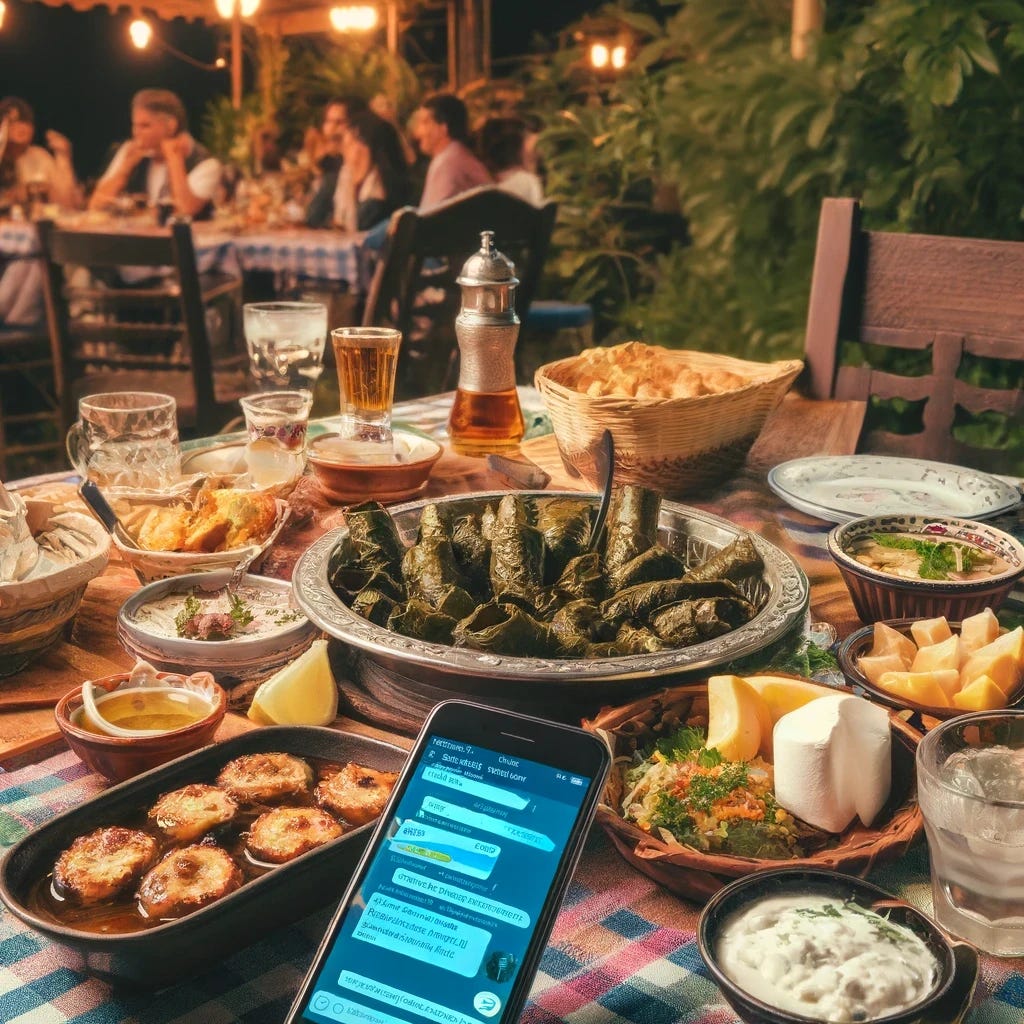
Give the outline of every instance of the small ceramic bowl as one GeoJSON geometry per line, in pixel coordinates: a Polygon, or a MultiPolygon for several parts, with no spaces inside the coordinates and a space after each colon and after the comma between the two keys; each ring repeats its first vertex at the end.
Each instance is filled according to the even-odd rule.
{"type": "Polygon", "coordinates": [[[122,605],[117,618],[117,638],[127,651],[164,671],[186,673],[202,670],[210,671],[228,689],[239,682],[263,680],[297,657],[310,646],[320,630],[291,602],[291,584],[287,581],[255,575],[245,575],[238,587],[258,590],[280,621],[264,632],[238,635],[226,640],[198,640],[171,635],[147,609],[155,602],[180,598],[182,604],[191,592],[199,596],[223,591],[231,575],[229,569],[215,572],[193,573],[153,582],[137,591],[122,605]]]}
{"type": "Polygon", "coordinates": [[[823,1018],[789,1012],[764,1002],[736,984],[723,970],[717,952],[724,924],[747,905],[769,897],[817,895],[852,901],[916,932],[935,956],[938,964],[938,976],[935,986],[924,999],[901,1011],[871,1018],[869,1024],[908,1024],[929,1019],[927,1011],[944,1000],[953,983],[956,966],[953,946],[927,915],[867,882],[832,871],[780,868],[755,873],[737,880],[717,892],[702,911],[697,928],[698,951],[726,1001],[747,1024],[813,1024],[823,1018]]]}
{"type": "MultiPolygon", "coordinates": [[[[71,750],[91,769],[111,781],[123,781],[210,743],[227,710],[227,695],[208,673],[198,673],[183,680],[176,675],[177,685],[200,696],[210,705],[210,712],[198,721],[179,729],[142,736],[123,737],[99,734],[84,728],[81,723],[84,710],[82,687],[78,688],[65,695],[55,706],[55,719],[71,750]]],[[[123,687],[130,678],[130,673],[120,673],[92,681],[94,689],[112,693],[123,687]]],[[[161,680],[169,679],[170,673],[161,672],[156,675],[161,680]]]]}
{"type": "MultiPolygon", "coordinates": [[[[917,703],[886,690],[868,680],[858,666],[859,659],[870,651],[873,641],[874,625],[862,628],[849,635],[840,645],[837,656],[840,668],[849,684],[864,690],[877,702],[899,710],[907,709],[941,720],[952,718],[966,713],[962,708],[936,707],[917,703]]],[[[884,624],[909,637],[912,624],[918,620],[914,618],[883,620],[884,624]]],[[[1007,707],[1016,704],[1024,695],[1024,675],[1017,686],[1007,697],[1007,707]]],[[[961,622],[948,622],[953,634],[960,634],[961,622]]]]}
{"type": "Polygon", "coordinates": [[[348,441],[335,434],[324,434],[309,442],[307,461],[311,465],[326,498],[331,501],[345,503],[370,499],[387,502],[413,498],[422,490],[443,450],[438,442],[417,433],[396,428],[394,432],[394,461],[370,461],[376,453],[367,452],[365,445],[348,441]]]}
{"type": "Polygon", "coordinates": [[[827,547],[847,586],[859,617],[865,622],[906,618],[922,619],[941,616],[958,621],[989,607],[996,611],[1024,573],[1024,546],[1011,535],[987,524],[952,517],[892,514],[873,517],[861,517],[835,527],[828,535],[827,547]],[[973,581],[907,579],[867,567],[847,552],[852,543],[877,533],[900,533],[921,534],[928,540],[957,540],[980,547],[1002,558],[1010,567],[1001,573],[973,581]]]}

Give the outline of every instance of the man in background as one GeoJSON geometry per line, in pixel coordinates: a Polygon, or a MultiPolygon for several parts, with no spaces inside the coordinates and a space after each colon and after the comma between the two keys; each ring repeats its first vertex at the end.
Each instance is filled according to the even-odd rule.
{"type": "Polygon", "coordinates": [[[188,133],[186,112],[180,99],[172,91],[146,88],[135,95],[132,102],[132,138],[119,147],[107,169],[99,181],[89,203],[90,209],[105,208],[120,194],[145,194],[151,206],[165,201],[171,204],[175,214],[203,220],[212,215],[214,198],[222,175],[221,164],[188,133]]]}
{"type": "Polygon", "coordinates": [[[414,125],[414,137],[420,148],[430,159],[419,209],[426,211],[461,193],[478,186],[493,183],[490,173],[468,146],[468,114],[465,104],[455,95],[448,93],[438,93],[424,99],[414,125]]]}

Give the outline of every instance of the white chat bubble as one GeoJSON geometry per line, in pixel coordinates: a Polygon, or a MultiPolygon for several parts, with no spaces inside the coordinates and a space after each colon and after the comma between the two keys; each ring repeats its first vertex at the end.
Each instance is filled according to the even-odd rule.
{"type": "Polygon", "coordinates": [[[501,819],[475,811],[431,797],[425,797],[422,804],[422,810],[451,821],[456,821],[487,832],[548,852],[555,850],[554,842],[542,833],[516,825],[501,819]]]}
{"type": "Polygon", "coordinates": [[[388,841],[392,851],[416,858],[432,865],[449,869],[483,881],[489,878],[501,850],[500,846],[463,835],[456,834],[416,820],[406,820],[388,841]]]}
{"type": "Polygon", "coordinates": [[[480,1020],[465,1015],[458,1011],[430,1001],[416,995],[349,971],[341,971],[338,984],[341,988],[356,992],[392,1006],[425,1018],[437,1024],[483,1024],[480,1020]]]}
{"type": "Polygon", "coordinates": [[[361,914],[353,933],[354,939],[407,956],[469,978],[477,974],[491,936],[489,931],[435,913],[431,910],[395,899],[378,892],[373,894],[361,914]]]}
{"type": "Polygon", "coordinates": [[[400,868],[394,872],[392,880],[396,885],[447,901],[452,904],[520,928],[527,928],[530,924],[530,916],[521,909],[458,888],[400,868]]]}
{"type": "Polygon", "coordinates": [[[423,778],[428,781],[487,800],[492,803],[518,810],[524,810],[529,804],[529,799],[511,791],[469,778],[440,766],[431,766],[424,771],[423,778]]]}

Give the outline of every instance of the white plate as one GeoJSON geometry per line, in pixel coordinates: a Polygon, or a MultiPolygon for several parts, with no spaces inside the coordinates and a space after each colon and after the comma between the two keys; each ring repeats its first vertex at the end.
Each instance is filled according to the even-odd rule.
{"type": "Polygon", "coordinates": [[[1020,504],[1021,494],[1011,483],[991,475],[964,467],[935,462],[877,455],[825,456],[788,461],[773,468],[767,478],[770,488],[791,506],[829,522],[842,523],[861,516],[904,513],[948,515],[971,519],[986,519],[1006,512],[1020,504]]]}

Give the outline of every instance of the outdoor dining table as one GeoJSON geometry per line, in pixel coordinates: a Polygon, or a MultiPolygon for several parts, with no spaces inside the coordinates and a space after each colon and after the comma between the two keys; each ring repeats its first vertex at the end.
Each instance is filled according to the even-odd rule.
{"type": "MultiPolygon", "coordinates": [[[[585,1024],[627,1021],[637,1024],[731,1024],[736,1021],[699,958],[694,936],[699,907],[673,896],[620,859],[599,829],[594,828],[565,899],[521,1021],[537,1024],[562,1020],[585,1024]]],[[[280,1022],[299,984],[344,884],[339,878],[337,891],[324,892],[322,911],[225,959],[211,951],[211,970],[152,996],[120,991],[78,972],[65,952],[5,912],[0,918],[0,1020],[20,1024],[73,1021],[79,1024],[136,1020],[151,1024],[170,1022],[280,1022]]],[[[104,790],[104,782],[85,768],[55,734],[49,704],[85,679],[127,669],[132,659],[117,645],[114,626],[117,609],[139,585],[125,565],[113,559],[104,575],[90,583],[71,638],[24,671],[0,684],[0,848],[11,845],[33,827],[104,790]]],[[[774,412],[742,469],[711,493],[695,495],[688,503],[726,517],[790,552],[811,582],[810,621],[830,624],[841,638],[860,625],[845,588],[823,545],[831,525],[783,504],[766,485],[767,471],[782,460],[817,454],[847,454],[853,450],[864,409],[855,402],[811,402],[792,395],[774,412]]],[[[972,1008],[963,1019],[971,1024],[1019,1024],[1024,1018],[1024,960],[983,957],[972,1008]]],[[[509,481],[489,470],[487,462],[458,456],[447,449],[429,481],[426,496],[507,488],[509,481]]],[[[872,881],[927,911],[932,909],[927,852],[923,841],[900,861],[871,872],[872,881]]],[[[262,572],[287,578],[297,556],[312,539],[339,523],[342,510],[321,502],[306,518],[289,529],[272,551],[262,572]]],[[[586,488],[563,471],[552,436],[539,436],[523,443],[523,453],[552,475],[551,488],[586,488]]],[[[396,410],[396,418],[442,433],[450,394],[396,410]]],[[[408,747],[409,739],[356,719],[344,703],[335,726],[384,737],[408,747]]],[[[250,727],[240,716],[227,717],[222,735],[250,727]]],[[[37,486],[53,495],[65,483],[48,481],[37,486]]]]}

